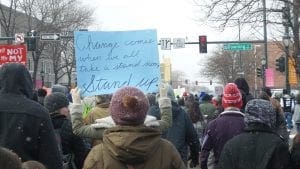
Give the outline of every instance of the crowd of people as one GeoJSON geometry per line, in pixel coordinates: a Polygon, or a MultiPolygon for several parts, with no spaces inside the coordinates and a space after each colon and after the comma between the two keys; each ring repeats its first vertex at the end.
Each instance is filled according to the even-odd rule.
{"type": "Polygon", "coordinates": [[[238,78],[234,82],[226,84],[222,95],[213,97],[203,92],[200,96],[186,92],[181,96],[175,96],[174,91],[170,85],[161,83],[157,93],[145,93],[136,87],[130,86],[123,87],[111,94],[104,94],[90,97],[83,102],[80,89],[76,88],[70,91],[62,85],[54,85],[50,94],[44,89],[33,90],[33,84],[29,73],[23,64],[9,63],[0,67],[0,168],[5,169],[120,169],[176,169],[193,168],[199,166],[203,169],[209,168],[218,169],[251,169],[255,168],[268,169],[300,169],[300,111],[300,94],[295,96],[295,103],[293,107],[288,96],[284,96],[283,104],[273,98],[270,88],[265,87],[256,99],[251,95],[247,81],[243,78],[238,78]],[[295,125],[297,132],[290,142],[289,135],[290,129],[295,125]],[[86,102],[92,102],[87,109],[86,102]]]}

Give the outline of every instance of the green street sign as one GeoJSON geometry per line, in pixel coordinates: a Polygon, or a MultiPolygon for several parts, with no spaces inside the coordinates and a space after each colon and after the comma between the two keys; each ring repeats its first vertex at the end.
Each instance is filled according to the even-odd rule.
{"type": "Polygon", "coordinates": [[[228,44],[224,44],[223,47],[224,50],[252,50],[252,44],[250,43],[226,43],[228,44]]]}

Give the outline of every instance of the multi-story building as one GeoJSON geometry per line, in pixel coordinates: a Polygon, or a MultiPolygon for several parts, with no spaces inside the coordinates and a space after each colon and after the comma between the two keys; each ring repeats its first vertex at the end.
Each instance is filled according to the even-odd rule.
{"type": "MultiPolygon", "coordinates": [[[[42,86],[42,84],[47,87],[51,87],[54,83],[53,61],[52,60],[50,56],[52,51],[49,49],[45,48],[43,51],[38,63],[37,64],[36,77],[36,81],[34,82],[37,88],[42,86]]],[[[8,36],[3,25],[0,25],[0,37],[2,37],[2,39],[0,39],[0,44],[4,44],[13,43],[15,42],[10,42],[4,39],[3,37],[13,37],[15,33],[24,33],[26,37],[28,32],[33,31],[31,30],[30,30],[28,22],[29,22],[29,16],[24,13],[18,11],[9,11],[12,10],[8,7],[4,5],[0,4],[0,8],[5,12],[7,13],[6,18],[10,12],[14,15],[15,23],[10,23],[12,24],[10,29],[15,31],[9,34],[8,36]]],[[[27,60],[26,65],[28,69],[32,76],[34,69],[34,61],[32,55],[32,51],[27,51],[27,60]]],[[[67,80],[68,81],[66,77],[62,77],[59,81],[58,83],[65,84],[67,84],[67,80]]],[[[40,21],[35,18],[30,18],[31,22],[38,22],[40,21]]],[[[41,43],[41,42],[37,36],[37,43],[41,43]]],[[[38,33],[37,35],[42,32],[37,32],[38,33]]],[[[72,77],[73,80],[76,77],[72,77]]],[[[26,45],[26,40],[24,44],[26,45]]],[[[60,62],[58,63],[62,63],[64,62],[60,62]]]]}
{"type": "Polygon", "coordinates": [[[171,64],[171,59],[169,58],[163,58],[163,62],[160,65],[161,79],[165,82],[170,83],[171,81],[171,71],[172,73],[171,64]]]}

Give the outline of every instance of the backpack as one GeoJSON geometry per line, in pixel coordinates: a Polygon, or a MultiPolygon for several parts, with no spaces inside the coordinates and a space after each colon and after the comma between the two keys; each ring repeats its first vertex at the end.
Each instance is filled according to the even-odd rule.
{"type": "Polygon", "coordinates": [[[55,136],[58,146],[59,151],[62,157],[63,165],[63,169],[76,169],[76,166],[74,160],[74,155],[71,153],[67,154],[63,154],[62,145],[61,132],[61,128],[56,128],[58,129],[54,129],[54,132],[55,136]]]}

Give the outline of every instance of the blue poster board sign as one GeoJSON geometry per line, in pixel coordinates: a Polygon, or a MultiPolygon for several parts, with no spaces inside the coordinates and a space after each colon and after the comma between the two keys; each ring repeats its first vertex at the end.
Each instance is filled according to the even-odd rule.
{"type": "Polygon", "coordinates": [[[77,82],[78,86],[81,90],[83,96],[88,96],[102,94],[107,94],[115,92],[118,89],[125,86],[134,86],[146,92],[153,92],[158,91],[158,84],[160,81],[160,70],[156,30],[141,30],[137,31],[115,31],[107,32],[79,31],[74,33],[75,41],[74,43],[75,47],[76,66],[77,76],[77,82]]]}

